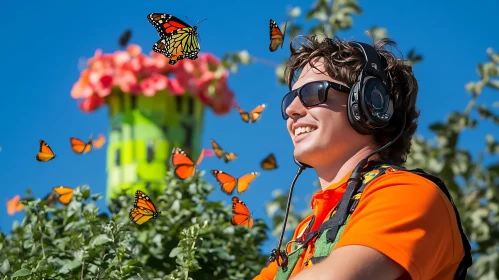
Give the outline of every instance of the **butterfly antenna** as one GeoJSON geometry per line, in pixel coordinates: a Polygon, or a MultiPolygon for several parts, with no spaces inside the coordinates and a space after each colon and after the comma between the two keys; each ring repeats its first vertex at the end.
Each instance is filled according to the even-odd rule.
{"type": "Polygon", "coordinates": [[[208,19],[206,18],[200,21],[198,20],[199,21],[195,24],[198,25],[202,22],[208,19]]]}

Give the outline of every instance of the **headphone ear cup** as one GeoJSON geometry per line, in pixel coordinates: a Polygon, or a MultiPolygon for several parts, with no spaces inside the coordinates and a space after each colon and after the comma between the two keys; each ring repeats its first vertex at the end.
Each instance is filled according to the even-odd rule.
{"type": "Polygon", "coordinates": [[[362,125],[364,121],[361,110],[362,110],[359,98],[360,83],[356,82],[353,86],[348,97],[347,106],[347,114],[349,121],[351,125],[358,133],[363,134],[370,134],[371,130],[362,125]]]}
{"type": "Polygon", "coordinates": [[[362,108],[361,109],[365,118],[363,121],[363,125],[372,130],[384,127],[388,124],[393,113],[393,104],[384,84],[378,79],[376,77],[370,76],[365,79],[364,87],[361,91],[361,96],[359,96],[359,102],[362,108]]]}

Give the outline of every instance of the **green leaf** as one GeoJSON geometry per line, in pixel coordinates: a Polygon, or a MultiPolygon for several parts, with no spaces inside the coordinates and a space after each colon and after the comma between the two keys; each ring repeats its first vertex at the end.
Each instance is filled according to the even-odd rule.
{"type": "Polygon", "coordinates": [[[499,80],[489,80],[487,83],[487,85],[495,89],[499,89],[499,80]]]}
{"type": "Polygon", "coordinates": [[[66,274],[70,272],[76,268],[80,267],[81,266],[81,262],[77,261],[67,261],[61,268],[59,271],[59,273],[64,274],[66,274]]]}
{"type": "Polygon", "coordinates": [[[16,271],[12,276],[12,278],[19,277],[27,276],[31,274],[31,271],[25,268],[23,268],[21,269],[16,271]]]}
{"type": "Polygon", "coordinates": [[[5,275],[7,274],[7,273],[10,269],[10,264],[8,260],[9,259],[5,259],[0,267],[0,272],[5,275]]]}
{"type": "Polygon", "coordinates": [[[169,256],[169,257],[174,258],[182,251],[182,248],[178,247],[174,248],[173,248],[170,253],[169,256]]]}
{"type": "Polygon", "coordinates": [[[112,241],[106,234],[101,234],[97,236],[90,242],[91,247],[92,246],[98,246],[109,242],[112,241]]]}

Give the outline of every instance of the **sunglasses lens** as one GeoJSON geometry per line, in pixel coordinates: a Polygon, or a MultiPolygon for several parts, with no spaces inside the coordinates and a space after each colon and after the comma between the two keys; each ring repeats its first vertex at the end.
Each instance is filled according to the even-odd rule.
{"type": "Polygon", "coordinates": [[[301,90],[301,97],[302,101],[305,106],[314,106],[319,104],[325,101],[326,93],[326,86],[324,83],[320,82],[311,82],[313,83],[306,84],[301,90]]]}
{"type": "Polygon", "coordinates": [[[292,91],[285,95],[282,101],[281,109],[282,117],[286,120],[288,117],[287,113],[286,115],[286,110],[287,108],[293,101],[296,96],[296,91],[292,91]]]}

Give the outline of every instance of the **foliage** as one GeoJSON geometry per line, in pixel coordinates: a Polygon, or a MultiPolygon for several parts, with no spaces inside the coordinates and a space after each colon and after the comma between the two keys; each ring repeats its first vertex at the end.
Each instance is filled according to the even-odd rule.
{"type": "Polygon", "coordinates": [[[133,197],[123,195],[112,201],[109,207],[110,215],[101,213],[95,202],[100,199],[101,194],[92,194],[88,185],[76,188],[71,202],[68,206],[51,207],[39,199],[30,198],[23,202],[25,217],[20,224],[15,223],[12,232],[6,236],[0,232],[0,275],[5,275],[5,279],[14,278],[23,279],[150,279],[158,277],[162,279],[243,279],[249,275],[255,275],[266,260],[257,249],[266,238],[266,225],[258,219],[253,228],[235,227],[230,224],[231,207],[224,206],[222,202],[210,202],[207,198],[214,188],[201,179],[204,172],[197,173],[194,177],[185,181],[178,181],[170,171],[165,178],[165,189],[163,193],[156,194],[146,191],[161,212],[159,219],[153,219],[141,225],[132,224],[129,220],[128,213],[133,203],[133,197]]]}

